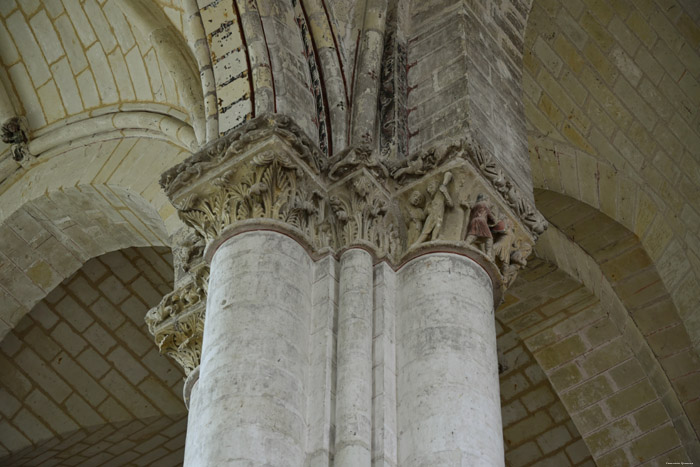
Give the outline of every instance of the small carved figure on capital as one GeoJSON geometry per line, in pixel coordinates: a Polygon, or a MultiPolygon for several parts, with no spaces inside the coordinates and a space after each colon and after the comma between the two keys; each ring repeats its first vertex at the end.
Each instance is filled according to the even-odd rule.
{"type": "Polygon", "coordinates": [[[409,203],[405,215],[408,221],[407,224],[407,241],[408,245],[413,245],[421,234],[426,216],[426,212],[424,208],[425,197],[419,190],[414,190],[409,197],[409,203]]]}
{"type": "Polygon", "coordinates": [[[393,172],[392,177],[400,183],[402,183],[406,175],[421,175],[426,173],[426,169],[424,167],[424,162],[421,154],[417,154],[406,162],[406,166],[399,168],[393,172]]]}
{"type": "Polygon", "coordinates": [[[491,230],[494,237],[494,242],[493,246],[494,254],[494,259],[498,264],[503,265],[509,264],[511,252],[512,252],[514,247],[515,233],[509,221],[504,219],[499,221],[491,230]]]}
{"type": "Polygon", "coordinates": [[[527,258],[532,252],[532,245],[529,243],[522,244],[520,240],[516,244],[516,250],[511,252],[508,264],[505,264],[502,269],[503,281],[506,287],[510,287],[516,280],[518,272],[527,266],[527,258]]]}
{"type": "Polygon", "coordinates": [[[372,150],[366,147],[350,147],[340,153],[331,160],[332,164],[328,172],[328,177],[332,180],[337,180],[343,176],[359,167],[365,167],[377,176],[385,178],[390,177],[387,168],[377,160],[372,150]]]}
{"type": "Polygon", "coordinates": [[[452,179],[452,172],[446,172],[441,184],[436,180],[432,180],[428,185],[427,190],[432,199],[427,207],[427,216],[421,232],[415,244],[425,242],[430,236],[430,240],[437,240],[442,228],[446,206],[452,208],[454,204],[448,190],[448,186],[452,179]]]}
{"type": "Polygon", "coordinates": [[[483,194],[479,194],[476,199],[476,203],[471,208],[470,212],[466,242],[471,246],[478,243],[482,250],[489,258],[493,258],[493,236],[490,228],[498,224],[488,204],[489,198],[483,194]]]}

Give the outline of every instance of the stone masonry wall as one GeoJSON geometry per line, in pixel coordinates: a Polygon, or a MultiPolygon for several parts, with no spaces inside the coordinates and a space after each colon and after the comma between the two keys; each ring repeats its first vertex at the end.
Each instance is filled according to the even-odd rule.
{"type": "Polygon", "coordinates": [[[136,465],[177,465],[182,459],[186,421],[185,407],[181,399],[183,373],[178,366],[158,353],[142,317],[172,286],[172,260],[168,248],[144,248],[118,251],[90,260],[75,274],[59,285],[27,315],[1,343],[0,352],[0,465],[121,465],[132,462],[136,465]],[[5,459],[9,451],[14,455],[5,459]]]}
{"type": "Polygon", "coordinates": [[[526,146],[524,113],[521,96],[522,51],[525,22],[529,5],[522,0],[502,2],[500,6],[487,2],[442,0],[416,2],[411,12],[411,32],[408,45],[409,125],[409,147],[411,151],[425,149],[447,138],[464,137],[467,129],[471,129],[477,142],[493,153],[522,191],[529,195],[532,190],[526,146]]]}

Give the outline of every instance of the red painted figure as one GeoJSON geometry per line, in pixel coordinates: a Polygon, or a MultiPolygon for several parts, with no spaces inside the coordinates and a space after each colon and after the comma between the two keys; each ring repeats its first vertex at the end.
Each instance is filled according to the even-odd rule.
{"type": "Polygon", "coordinates": [[[493,238],[490,227],[497,223],[488,205],[488,196],[479,194],[474,205],[470,211],[469,221],[466,241],[470,246],[478,240],[480,244],[485,244],[485,253],[490,257],[492,256],[493,238]]]}

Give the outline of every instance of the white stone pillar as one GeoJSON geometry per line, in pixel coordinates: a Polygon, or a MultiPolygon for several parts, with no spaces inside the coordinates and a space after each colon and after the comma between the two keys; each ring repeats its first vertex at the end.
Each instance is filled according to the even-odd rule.
{"type": "Polygon", "coordinates": [[[371,255],[362,249],[350,249],[343,253],[340,263],[340,284],[338,318],[338,335],[335,434],[335,467],[350,467],[371,466],[372,397],[372,295],[373,267],[371,255]]]}
{"type": "Polygon", "coordinates": [[[398,301],[396,312],[398,434],[398,464],[403,467],[422,466],[504,466],[504,461],[495,328],[491,279],[482,267],[467,257],[449,253],[432,253],[413,259],[399,270],[397,279],[398,301]]]}
{"type": "Polygon", "coordinates": [[[305,433],[306,377],[308,370],[308,346],[310,323],[313,263],[304,248],[288,236],[270,231],[254,231],[241,234],[227,240],[215,252],[212,260],[199,380],[192,391],[185,452],[185,466],[270,465],[303,466],[305,461],[305,433]]]}

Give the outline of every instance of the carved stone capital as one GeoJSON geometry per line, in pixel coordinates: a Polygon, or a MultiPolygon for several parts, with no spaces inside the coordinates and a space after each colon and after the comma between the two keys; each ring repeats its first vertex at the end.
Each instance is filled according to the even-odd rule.
{"type": "MultiPolygon", "coordinates": [[[[502,170],[493,156],[485,153],[468,136],[460,140],[447,141],[402,159],[383,157],[380,151],[363,146],[347,148],[327,159],[289,118],[275,114],[261,116],[214,142],[187,160],[163,174],[161,184],[185,223],[197,232],[201,240],[198,248],[211,252],[216,245],[235,233],[252,228],[280,229],[299,238],[314,255],[329,251],[337,253],[351,246],[361,246],[372,252],[376,257],[397,265],[416,252],[440,245],[467,252],[494,269],[493,277],[500,287],[508,286],[522,267],[537,238],[547,228],[547,222],[502,170]]],[[[183,255],[187,255],[197,242],[194,238],[183,255]]]]}
{"type": "Polygon", "coordinates": [[[493,190],[493,197],[501,200],[516,217],[517,221],[523,224],[535,241],[547,229],[548,223],[531,202],[517,188],[514,181],[507,176],[496,159],[491,155],[484,152],[481,147],[475,144],[471,136],[458,140],[443,142],[411,155],[392,168],[392,176],[399,188],[408,186],[429,174],[456,161],[464,161],[472,164],[474,178],[481,178],[493,190]]]}
{"type": "Polygon", "coordinates": [[[166,295],[159,304],[148,312],[145,318],[148,328],[155,340],[161,353],[173,358],[183,369],[188,376],[199,364],[201,355],[209,271],[207,266],[202,264],[190,276],[190,280],[178,287],[172,292],[166,295]]]}
{"type": "Polygon", "coordinates": [[[394,195],[400,207],[406,231],[404,257],[410,257],[430,249],[443,249],[447,246],[465,253],[484,266],[492,277],[498,295],[513,282],[518,271],[523,267],[535,241],[535,237],[499,194],[467,159],[456,158],[418,178],[408,181],[398,188],[394,195]]]}
{"type": "Polygon", "coordinates": [[[182,219],[192,230],[181,232],[174,240],[176,288],[148,313],[146,320],[160,350],[177,361],[188,375],[199,365],[209,269],[204,258],[216,245],[235,233],[253,228],[280,229],[302,241],[313,254],[330,253],[339,254],[346,248],[359,246],[395,266],[429,251],[451,251],[469,256],[483,266],[492,278],[495,300],[499,300],[525,265],[537,238],[547,227],[547,223],[526,197],[522,196],[492,156],[485,154],[469,137],[456,141],[447,141],[403,159],[381,156],[380,151],[364,147],[350,147],[329,158],[325,157],[289,118],[278,115],[266,115],[254,119],[163,174],[161,184],[182,219]]]}
{"type": "Polygon", "coordinates": [[[357,244],[367,246],[380,258],[398,250],[389,244],[398,234],[389,234],[399,223],[390,207],[392,201],[384,183],[390,176],[388,169],[376,159],[376,154],[365,148],[348,148],[330,159],[321,158],[320,153],[302,132],[287,118],[277,115],[259,117],[235,132],[224,137],[184,162],[163,174],[161,184],[179,212],[180,218],[200,235],[208,245],[220,241],[237,228],[258,224],[285,229],[299,237],[315,252],[329,249],[336,251],[357,244]]]}

